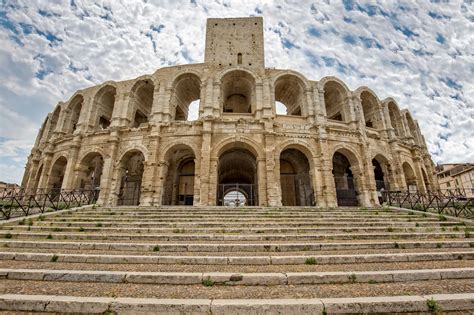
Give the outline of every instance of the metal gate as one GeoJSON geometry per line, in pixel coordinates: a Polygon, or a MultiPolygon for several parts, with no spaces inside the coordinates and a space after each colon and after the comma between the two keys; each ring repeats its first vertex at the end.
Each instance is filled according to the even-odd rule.
{"type": "Polygon", "coordinates": [[[354,186],[353,177],[334,177],[335,181],[336,191],[337,202],[338,206],[358,206],[359,204],[357,197],[358,193],[354,186]]]}
{"type": "Polygon", "coordinates": [[[231,206],[254,206],[258,204],[257,197],[256,185],[252,184],[246,184],[234,183],[232,184],[219,184],[217,194],[217,205],[224,206],[224,205],[231,206]],[[226,198],[224,197],[229,194],[226,198]]]}
{"type": "Polygon", "coordinates": [[[313,191],[311,187],[311,179],[309,174],[280,174],[281,187],[282,203],[285,206],[314,206],[314,195],[313,191]]]}
{"type": "Polygon", "coordinates": [[[141,189],[141,176],[133,176],[129,177],[125,176],[122,180],[121,186],[118,197],[118,205],[139,205],[141,189]]]}

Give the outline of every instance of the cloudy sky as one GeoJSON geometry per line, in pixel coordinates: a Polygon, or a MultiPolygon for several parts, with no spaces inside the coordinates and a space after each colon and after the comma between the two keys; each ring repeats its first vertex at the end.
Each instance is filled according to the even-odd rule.
{"type": "Polygon", "coordinates": [[[0,0],[0,180],[20,183],[26,160],[42,121],[58,102],[67,100],[75,90],[98,84],[107,80],[122,80],[153,72],[162,66],[203,62],[206,17],[223,17],[263,16],[265,28],[265,54],[267,67],[288,68],[299,71],[313,81],[328,75],[339,76],[353,90],[362,85],[370,86],[381,99],[390,96],[394,97],[402,108],[409,108],[419,122],[435,162],[474,162],[474,1],[338,1],[281,1],[217,0],[213,1],[147,0],[118,0],[102,1],[70,0],[0,0]]]}

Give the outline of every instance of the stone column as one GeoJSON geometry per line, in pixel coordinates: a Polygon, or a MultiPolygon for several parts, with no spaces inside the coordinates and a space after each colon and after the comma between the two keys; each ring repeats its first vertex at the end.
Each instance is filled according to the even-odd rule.
{"type": "Polygon", "coordinates": [[[259,157],[257,160],[258,192],[258,205],[261,206],[266,206],[268,205],[267,198],[267,188],[266,167],[266,157],[259,157]]]}
{"type": "Polygon", "coordinates": [[[158,129],[154,127],[148,139],[148,147],[153,149],[149,150],[149,155],[146,162],[144,164],[144,169],[142,178],[140,200],[140,205],[149,206],[154,205],[155,184],[156,172],[158,161],[159,153],[160,153],[158,149],[160,140],[158,129]]]}
{"type": "Polygon", "coordinates": [[[418,190],[422,193],[426,193],[426,188],[424,182],[421,165],[421,159],[419,156],[415,156],[413,159],[414,163],[417,185],[418,190]]]}
{"type": "Polygon", "coordinates": [[[313,157],[312,182],[315,200],[316,202],[316,206],[321,207],[326,207],[326,202],[324,194],[324,175],[322,171],[323,168],[321,164],[322,160],[322,155],[318,153],[318,156],[313,157]]]}
{"type": "Polygon", "coordinates": [[[333,168],[332,161],[332,157],[329,153],[329,146],[328,141],[325,137],[319,139],[320,151],[322,154],[320,160],[321,167],[320,171],[322,180],[322,189],[321,200],[325,200],[325,206],[332,207],[338,206],[337,205],[336,187],[335,184],[334,177],[332,173],[333,168]]]}
{"type": "Polygon", "coordinates": [[[157,165],[158,165],[157,171],[158,175],[158,178],[156,188],[156,192],[155,192],[153,201],[154,205],[163,205],[164,184],[166,179],[168,175],[168,170],[169,166],[168,161],[164,161],[160,160],[157,165]]]}
{"type": "Polygon", "coordinates": [[[212,122],[206,120],[203,125],[202,144],[201,149],[200,162],[200,166],[199,170],[196,166],[196,170],[200,179],[200,198],[199,205],[213,205],[210,200],[211,192],[214,188],[211,189],[211,183],[209,174],[211,174],[211,161],[212,127],[212,122]]]}
{"type": "Polygon", "coordinates": [[[260,81],[258,82],[257,82],[255,87],[256,95],[255,100],[256,98],[255,111],[255,118],[259,120],[261,119],[263,115],[264,97],[263,83],[260,81]]]}
{"type": "Polygon", "coordinates": [[[70,146],[69,155],[67,162],[65,173],[62,184],[62,190],[70,190],[74,189],[73,185],[74,185],[75,174],[74,170],[76,169],[76,165],[81,142],[83,137],[79,135],[75,136],[70,146]]]}
{"type": "Polygon", "coordinates": [[[107,203],[110,205],[116,205],[111,202],[116,200],[117,191],[113,191],[112,187],[113,179],[114,166],[116,162],[118,151],[118,146],[120,138],[117,131],[113,130],[110,135],[108,141],[106,156],[104,156],[103,172],[102,172],[100,184],[101,189],[97,203],[103,205],[107,203]]]}

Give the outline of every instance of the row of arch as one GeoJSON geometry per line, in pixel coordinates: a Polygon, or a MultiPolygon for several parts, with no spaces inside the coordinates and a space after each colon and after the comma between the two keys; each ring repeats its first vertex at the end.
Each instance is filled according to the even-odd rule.
{"type": "MultiPolygon", "coordinates": [[[[412,137],[418,144],[422,144],[422,138],[416,123],[408,111],[401,111],[395,101],[390,98],[382,102],[377,97],[369,88],[360,88],[352,93],[343,82],[333,77],[324,78],[317,83],[317,89],[313,89],[311,83],[300,74],[292,71],[277,75],[272,81],[274,110],[278,112],[277,108],[283,108],[286,115],[308,117],[311,100],[316,97],[325,103],[321,113],[330,121],[350,122],[359,119],[364,126],[376,130],[393,129],[395,135],[402,138],[412,137]],[[318,95],[313,97],[311,92],[318,90],[318,95]]],[[[117,106],[117,86],[112,83],[105,83],[92,97],[91,108],[86,114],[83,94],[78,93],[64,107],[58,106],[52,114],[47,117],[40,131],[39,139],[48,139],[58,127],[65,134],[72,134],[81,122],[87,121],[92,127],[100,130],[109,128],[114,117],[126,117],[126,123],[131,127],[137,127],[149,121],[153,113],[153,104],[159,93],[159,84],[155,84],[151,76],[137,80],[131,88],[128,102],[129,106],[117,106]]],[[[257,84],[262,81],[247,69],[233,69],[218,77],[220,84],[219,102],[222,113],[253,114],[257,108],[257,84]]],[[[168,108],[164,110],[174,120],[188,120],[192,117],[196,118],[199,114],[200,101],[205,94],[203,82],[198,72],[188,72],[177,75],[166,89],[170,90],[168,108]]]]}
{"type": "MultiPolygon", "coordinates": [[[[215,204],[226,205],[233,202],[252,206],[262,204],[258,201],[260,197],[259,182],[261,176],[270,176],[260,172],[259,163],[263,154],[251,144],[244,142],[230,142],[218,148],[216,166],[217,180],[215,184],[215,204]],[[233,196],[239,196],[239,201],[232,200],[233,196]]],[[[126,152],[119,158],[114,170],[115,184],[104,182],[104,152],[89,152],[80,158],[78,164],[71,169],[74,174],[72,188],[88,190],[112,186],[113,204],[120,205],[137,205],[141,203],[147,153],[136,147],[126,152]]],[[[333,189],[329,186],[328,191],[334,191],[339,206],[352,206],[363,205],[362,195],[366,190],[378,191],[392,189],[399,186],[395,178],[395,167],[384,155],[378,154],[370,161],[374,171],[368,175],[372,179],[368,183],[363,170],[364,164],[359,155],[346,148],[338,148],[332,153],[331,162],[333,189]]],[[[297,144],[284,146],[277,156],[275,170],[279,200],[282,206],[311,206],[319,203],[315,192],[315,175],[314,154],[305,147],[297,144]]],[[[178,144],[168,148],[162,158],[160,179],[161,183],[160,195],[154,204],[171,205],[192,205],[196,196],[200,193],[200,187],[195,182],[200,176],[200,168],[195,149],[185,144],[178,144]]],[[[66,156],[61,156],[55,159],[48,170],[41,165],[34,177],[34,189],[38,188],[41,178],[47,174],[46,188],[52,190],[64,188],[64,180],[66,175],[68,160],[66,156]]],[[[406,161],[401,164],[405,189],[417,190],[420,182],[417,176],[413,165],[406,161]]],[[[422,169],[423,181],[426,188],[430,185],[426,172],[422,169]]]]}

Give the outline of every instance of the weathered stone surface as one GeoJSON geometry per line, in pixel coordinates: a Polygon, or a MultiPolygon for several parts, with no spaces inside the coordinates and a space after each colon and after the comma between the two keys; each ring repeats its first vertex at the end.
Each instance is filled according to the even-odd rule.
{"type": "Polygon", "coordinates": [[[323,305],[319,299],[281,299],[279,300],[212,300],[211,309],[212,314],[226,314],[240,314],[244,315],[251,314],[265,314],[269,315],[286,314],[322,314],[323,310],[323,305]]]}
{"type": "Polygon", "coordinates": [[[442,311],[466,311],[466,315],[469,309],[472,313],[474,310],[474,293],[466,293],[462,294],[458,294],[454,295],[450,294],[439,294],[424,296],[427,300],[432,299],[438,304],[442,311]]]}
{"type": "Polygon", "coordinates": [[[142,283],[165,284],[179,284],[183,285],[188,284],[200,284],[203,278],[201,273],[184,273],[174,272],[158,273],[136,272],[127,272],[126,280],[124,281],[132,283],[142,283]]]}
{"type": "Polygon", "coordinates": [[[427,311],[426,299],[419,296],[394,296],[392,297],[372,297],[350,298],[325,298],[321,300],[328,314],[342,314],[346,313],[357,314],[380,313],[385,313],[422,312],[427,311]]]}
{"type": "Polygon", "coordinates": [[[174,315],[191,314],[210,314],[210,309],[211,301],[207,299],[189,299],[185,300],[181,299],[145,299],[121,298],[113,301],[110,307],[110,311],[116,312],[120,314],[124,313],[133,314],[147,313],[158,314],[170,314],[174,315]]]}

